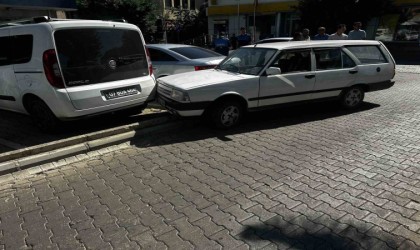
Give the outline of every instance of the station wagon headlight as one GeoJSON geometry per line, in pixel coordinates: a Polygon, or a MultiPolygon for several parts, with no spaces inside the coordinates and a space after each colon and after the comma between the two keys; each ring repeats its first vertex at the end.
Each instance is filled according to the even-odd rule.
{"type": "Polygon", "coordinates": [[[172,88],[171,97],[172,99],[183,102],[189,102],[190,100],[190,99],[187,93],[179,90],[173,89],[172,88]]]}

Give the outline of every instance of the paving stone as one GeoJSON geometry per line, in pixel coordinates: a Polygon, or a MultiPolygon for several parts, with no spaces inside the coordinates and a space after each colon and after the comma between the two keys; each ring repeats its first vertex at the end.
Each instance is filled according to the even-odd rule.
{"type": "Polygon", "coordinates": [[[158,239],[159,240],[165,243],[165,245],[167,245],[169,249],[193,249],[194,247],[190,242],[183,240],[180,238],[176,230],[171,230],[173,231],[168,232],[157,237],[158,239]]]}
{"type": "Polygon", "coordinates": [[[239,246],[243,244],[242,242],[237,240],[229,234],[229,231],[225,229],[225,230],[220,231],[210,236],[211,239],[216,241],[225,249],[232,249],[239,246]]]}
{"type": "Polygon", "coordinates": [[[223,227],[218,225],[214,222],[212,220],[210,216],[207,216],[203,218],[196,221],[192,222],[192,224],[198,226],[204,233],[207,237],[209,237],[220,231],[224,229],[223,227]]]}
{"type": "Polygon", "coordinates": [[[392,233],[403,237],[407,239],[409,239],[413,241],[417,246],[420,246],[420,237],[419,233],[414,232],[406,228],[405,226],[401,225],[394,229],[392,233]]]}

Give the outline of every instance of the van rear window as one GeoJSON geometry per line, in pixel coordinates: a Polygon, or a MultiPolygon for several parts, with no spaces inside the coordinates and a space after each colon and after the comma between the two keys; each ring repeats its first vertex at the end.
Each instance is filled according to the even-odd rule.
{"type": "Polygon", "coordinates": [[[373,45],[371,46],[346,46],[346,48],[356,56],[362,64],[371,64],[386,63],[387,61],[384,56],[383,54],[377,46],[373,45]]]}
{"type": "Polygon", "coordinates": [[[72,29],[58,30],[54,34],[58,57],[65,82],[67,86],[85,85],[113,81],[128,79],[148,75],[148,66],[143,43],[139,32],[133,30],[109,28],[82,28],[78,29],[72,29]]]}

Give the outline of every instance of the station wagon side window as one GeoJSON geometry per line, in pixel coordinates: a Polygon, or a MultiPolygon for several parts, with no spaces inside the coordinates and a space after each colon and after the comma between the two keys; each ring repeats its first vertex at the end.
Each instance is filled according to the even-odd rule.
{"type": "Polygon", "coordinates": [[[387,63],[387,61],[381,50],[377,46],[373,45],[361,45],[359,46],[346,46],[347,49],[357,57],[362,64],[374,64],[387,63]]]}
{"type": "Polygon", "coordinates": [[[311,51],[310,49],[307,49],[303,50],[284,51],[279,55],[278,59],[274,60],[273,65],[272,63],[271,67],[279,67],[281,70],[282,74],[311,71],[311,51]]]}
{"type": "Polygon", "coordinates": [[[320,49],[314,49],[315,56],[316,60],[316,69],[317,71],[324,70],[331,70],[336,69],[351,68],[356,66],[356,65],[352,59],[339,48],[325,48],[320,49]]]}
{"type": "Polygon", "coordinates": [[[177,59],[170,55],[164,52],[157,49],[149,48],[148,49],[150,53],[151,59],[153,61],[178,61],[177,59]]]}

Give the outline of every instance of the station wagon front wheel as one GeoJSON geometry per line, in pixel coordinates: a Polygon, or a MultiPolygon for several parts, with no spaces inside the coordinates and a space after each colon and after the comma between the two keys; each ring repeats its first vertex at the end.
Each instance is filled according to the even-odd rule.
{"type": "Polygon", "coordinates": [[[364,97],[364,90],[360,87],[351,87],[351,88],[345,91],[341,98],[341,104],[346,108],[355,108],[359,106],[360,106],[363,101],[364,97]]]}
{"type": "Polygon", "coordinates": [[[232,128],[238,124],[242,118],[243,114],[243,109],[242,104],[241,106],[239,102],[233,101],[225,101],[218,103],[213,109],[211,114],[213,123],[217,128],[226,129],[232,128]]]}

